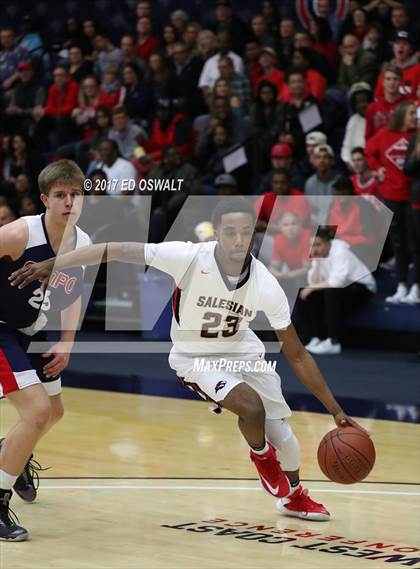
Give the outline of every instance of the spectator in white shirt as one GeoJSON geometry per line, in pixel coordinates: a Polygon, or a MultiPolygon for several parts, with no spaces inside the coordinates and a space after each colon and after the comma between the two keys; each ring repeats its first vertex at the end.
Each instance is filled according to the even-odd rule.
{"type": "Polygon", "coordinates": [[[358,82],[353,85],[350,91],[350,102],[353,110],[353,114],[347,122],[345,134],[341,150],[341,159],[349,166],[351,166],[351,153],[354,148],[359,147],[364,148],[365,144],[366,118],[366,114],[368,106],[372,99],[372,90],[368,83],[364,82],[358,82]]]}
{"type": "Polygon", "coordinates": [[[220,73],[218,65],[219,59],[223,56],[227,56],[232,60],[235,72],[238,73],[243,74],[244,70],[244,66],[242,58],[230,50],[230,35],[226,32],[220,32],[217,34],[218,48],[218,52],[206,61],[200,76],[198,86],[202,89],[205,96],[207,95],[208,91],[212,89],[216,80],[220,77],[220,73]]]}
{"type": "Polygon", "coordinates": [[[304,333],[310,340],[306,347],[312,354],[341,354],[340,342],[345,315],[350,309],[352,313],[361,305],[369,300],[376,291],[376,282],[367,266],[350,250],[350,246],[345,242],[334,238],[331,228],[327,226],[320,226],[312,243],[311,254],[312,261],[308,276],[308,287],[301,290],[300,295],[299,313],[304,333]]]}

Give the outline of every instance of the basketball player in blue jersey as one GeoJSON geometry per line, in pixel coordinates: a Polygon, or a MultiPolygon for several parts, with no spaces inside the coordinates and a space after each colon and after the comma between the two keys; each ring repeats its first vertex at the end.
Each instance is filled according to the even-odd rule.
{"type": "Polygon", "coordinates": [[[282,514],[315,521],[328,521],[331,515],[324,506],[314,501],[300,483],[300,446],[287,419],[292,413],[282,394],[281,379],[275,371],[263,372],[258,364],[264,359],[264,345],[249,326],[258,311],[264,311],[282,346],[284,354],[296,376],[332,415],[337,426],[362,428],[345,413],[331,392],[313,358],[301,343],[291,322],[289,306],[284,291],[265,266],[250,253],[254,237],[255,213],[250,203],[241,197],[220,201],[213,213],[215,240],[204,243],[166,242],[157,244],[125,243],[96,244],[19,270],[9,279],[13,286],[25,286],[35,280],[47,280],[51,272],[75,266],[96,264],[106,254],[106,261],[122,261],[152,266],[171,275],[176,283],[171,334],[173,345],[169,358],[170,365],[185,385],[195,390],[205,398],[237,415],[239,428],[250,448],[250,457],[256,467],[263,489],[278,499],[277,508],[282,514]],[[210,365],[200,370],[194,369],[197,358],[210,365]],[[245,371],[234,370],[234,363],[247,363],[245,371]],[[217,368],[222,359],[225,366],[217,368]]]}
{"type": "Polygon", "coordinates": [[[32,502],[36,496],[36,486],[33,479],[36,467],[31,461],[33,449],[39,440],[63,415],[60,374],[68,364],[70,348],[73,342],[80,315],[83,269],[79,267],[55,273],[46,291],[36,282],[24,289],[11,288],[7,279],[11,271],[54,256],[59,252],[64,252],[88,245],[91,239],[76,225],[82,208],[84,174],[74,162],[67,160],[52,163],[43,169],[38,178],[41,199],[46,209],[45,214],[23,217],[0,228],[0,394],[8,399],[18,411],[19,420],[2,441],[0,453],[0,541],[22,541],[28,538],[28,532],[13,521],[10,515],[9,504],[13,488],[25,501],[32,502]],[[45,327],[51,311],[61,311],[61,340],[43,354],[28,354],[27,349],[31,341],[46,341],[45,327]]]}

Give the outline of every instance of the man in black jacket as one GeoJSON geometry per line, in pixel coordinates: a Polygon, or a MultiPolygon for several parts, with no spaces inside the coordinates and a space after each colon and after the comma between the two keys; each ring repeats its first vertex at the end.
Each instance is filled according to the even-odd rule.
{"type": "Polygon", "coordinates": [[[179,41],[174,45],[172,55],[169,60],[170,70],[170,74],[168,82],[169,88],[169,95],[179,111],[188,112],[192,117],[206,112],[206,109],[201,91],[198,86],[199,79],[203,65],[203,62],[197,57],[191,54],[184,42],[179,41]]]}
{"type": "Polygon", "coordinates": [[[30,127],[34,122],[34,116],[33,114],[35,107],[43,107],[45,99],[45,90],[35,78],[32,65],[29,61],[19,63],[17,67],[18,81],[11,92],[10,98],[7,106],[5,110],[5,128],[9,131],[23,131],[27,133],[30,127]]]}

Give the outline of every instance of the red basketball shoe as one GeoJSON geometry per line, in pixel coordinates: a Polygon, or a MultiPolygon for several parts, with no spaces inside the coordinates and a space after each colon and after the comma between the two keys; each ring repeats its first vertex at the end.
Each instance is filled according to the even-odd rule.
{"type": "Polygon", "coordinates": [[[256,454],[251,448],[250,453],[250,457],[257,469],[263,488],[270,494],[276,497],[281,498],[286,496],[290,493],[291,487],[288,479],[284,473],[276,456],[275,448],[269,443],[268,444],[269,450],[263,455],[256,454]]]}
{"type": "Polygon", "coordinates": [[[282,513],[286,515],[314,521],[326,521],[330,520],[330,514],[323,505],[315,502],[308,496],[308,490],[299,485],[299,487],[288,497],[284,497],[277,502],[277,509],[282,513]]]}

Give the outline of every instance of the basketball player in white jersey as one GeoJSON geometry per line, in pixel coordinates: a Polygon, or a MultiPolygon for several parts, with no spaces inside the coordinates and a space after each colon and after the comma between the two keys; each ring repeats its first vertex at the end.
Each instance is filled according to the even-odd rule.
{"type": "Polygon", "coordinates": [[[17,271],[9,278],[13,286],[24,286],[36,279],[45,281],[52,271],[66,267],[95,264],[104,252],[108,261],[120,261],[150,265],[169,274],[175,279],[176,287],[173,299],[173,316],[171,330],[173,345],[168,362],[186,386],[193,388],[205,398],[237,415],[239,427],[250,448],[250,456],[256,467],[263,487],[269,493],[278,498],[277,507],[284,514],[311,520],[328,520],[331,516],[324,506],[313,501],[301,485],[299,477],[300,457],[299,444],[287,420],[291,412],[282,395],[280,377],[274,372],[252,372],[253,364],[264,359],[264,345],[249,327],[258,310],[264,311],[283,348],[284,353],[297,377],[323,404],[340,427],[349,426],[361,427],[346,415],[332,394],[314,360],[301,343],[291,322],[288,302],[280,285],[263,264],[251,255],[255,223],[255,215],[251,204],[243,198],[233,198],[220,201],[213,214],[215,241],[205,243],[175,242],[156,244],[124,243],[97,244],[17,271]],[[234,365],[212,371],[196,371],[194,362],[203,358],[212,365],[224,360],[249,362],[249,371],[234,372],[234,365]]]}

